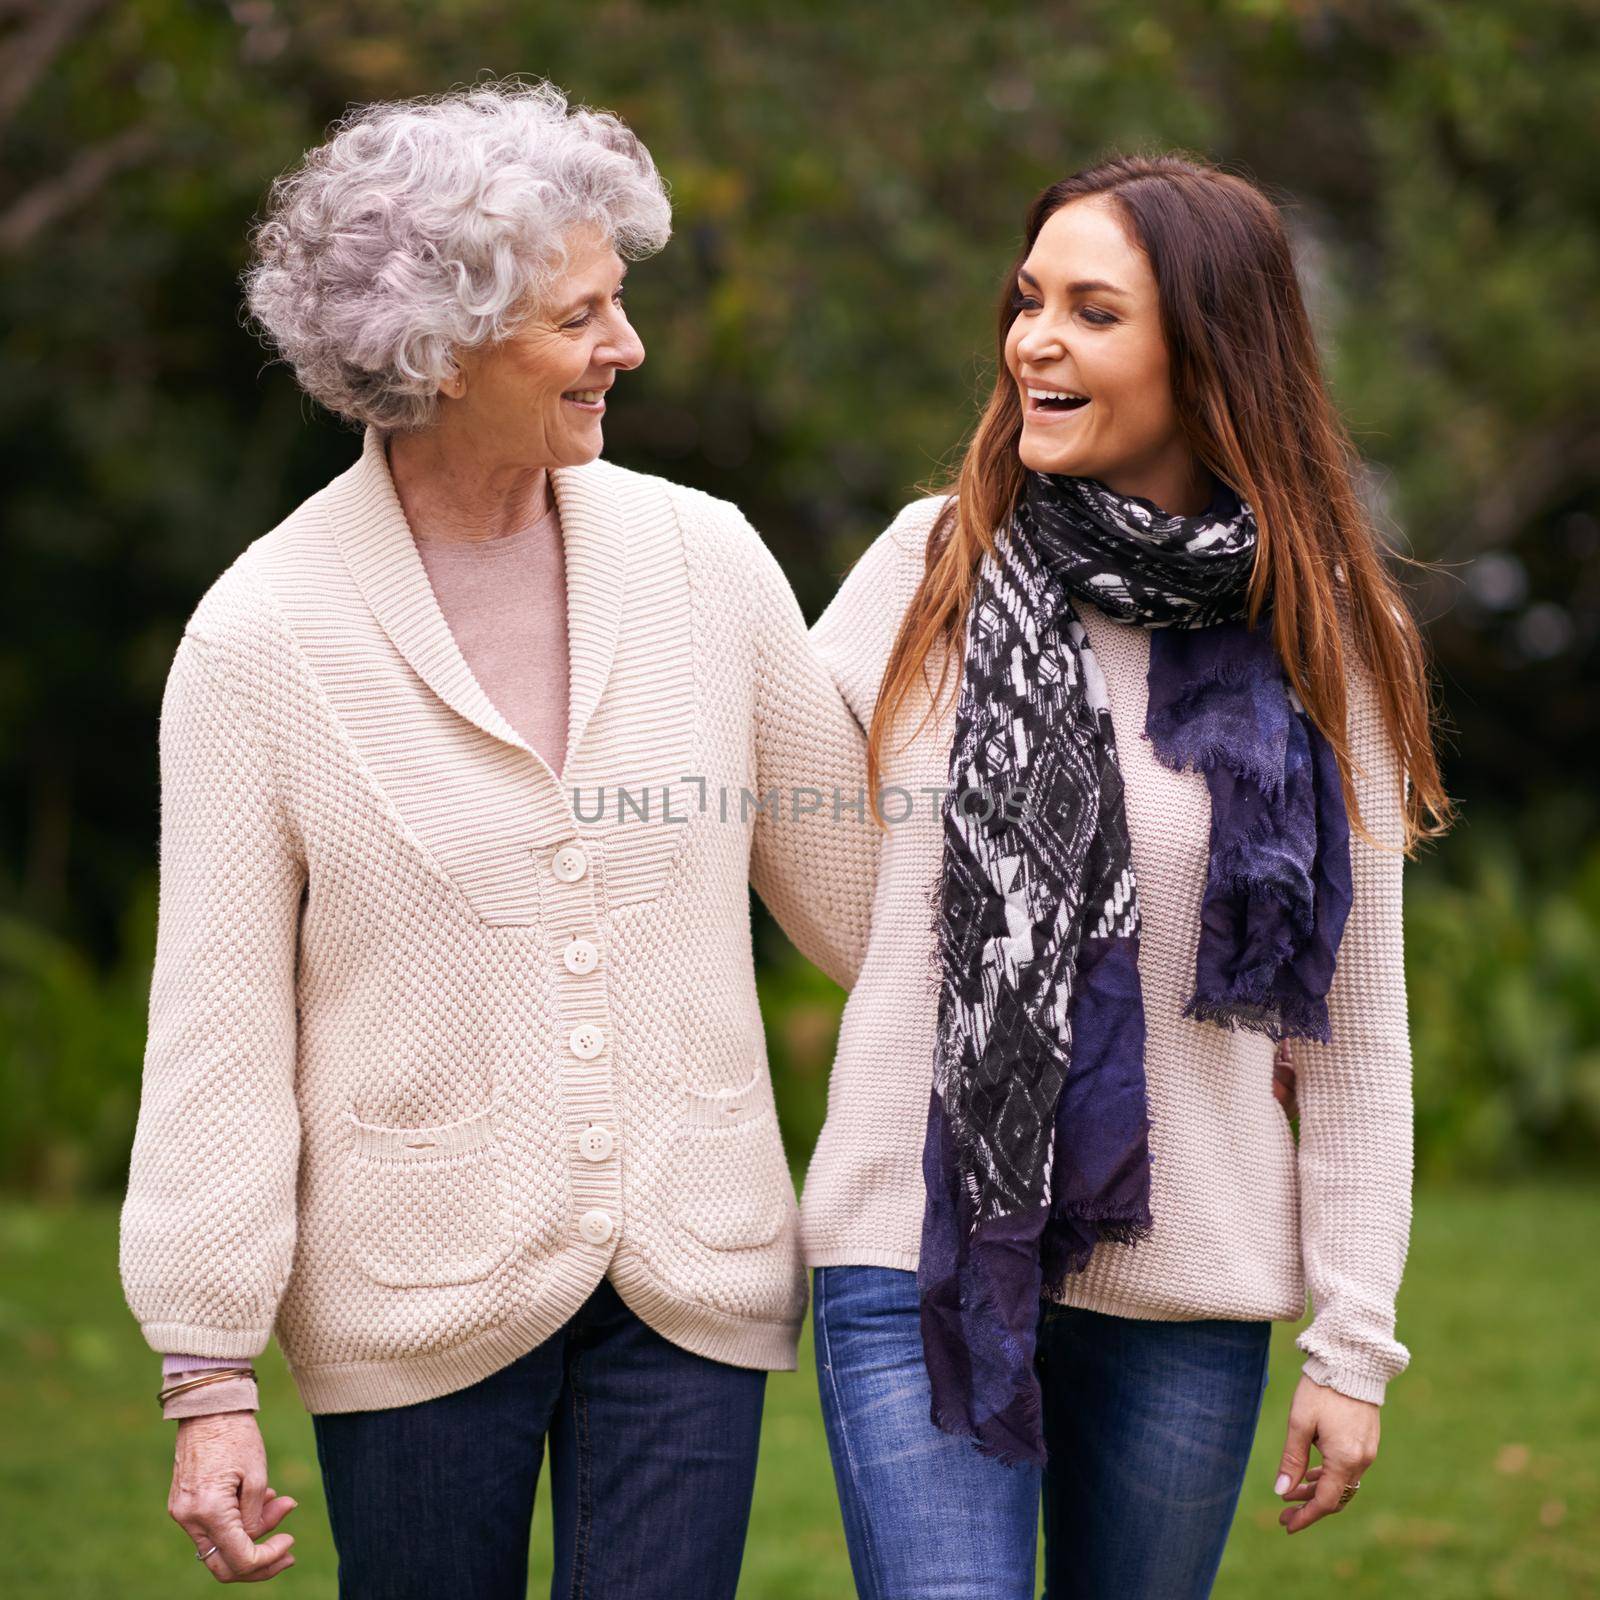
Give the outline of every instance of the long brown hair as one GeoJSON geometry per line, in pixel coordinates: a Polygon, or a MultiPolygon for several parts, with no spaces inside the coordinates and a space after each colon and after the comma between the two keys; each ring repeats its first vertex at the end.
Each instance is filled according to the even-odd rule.
{"type": "Polygon", "coordinates": [[[1023,415],[1005,357],[1016,276],[1049,216],[1073,200],[1106,195],[1149,260],[1155,278],[1177,409],[1196,457],[1252,506],[1260,534],[1247,602],[1252,626],[1270,596],[1276,647],[1295,691],[1337,755],[1348,812],[1358,835],[1379,847],[1360,816],[1346,731],[1346,672],[1339,614],[1346,615],[1356,651],[1374,676],[1385,726],[1411,784],[1405,799],[1404,854],[1446,831],[1455,817],[1434,749],[1434,693],[1424,642],[1384,558],[1355,486],[1356,452],[1325,391],[1317,349],[1279,213],[1258,187],[1200,160],[1170,154],[1114,158],[1044,189],[1027,212],[1024,245],[1003,288],[998,317],[999,361],[991,394],[928,539],[925,573],[903,619],[886,666],[868,742],[868,786],[876,816],[885,741],[897,713],[937,648],[942,663],[933,705],[945,687],[954,644],[961,640],[979,562],[1018,505],[1026,473],[1018,452],[1023,415]]]}

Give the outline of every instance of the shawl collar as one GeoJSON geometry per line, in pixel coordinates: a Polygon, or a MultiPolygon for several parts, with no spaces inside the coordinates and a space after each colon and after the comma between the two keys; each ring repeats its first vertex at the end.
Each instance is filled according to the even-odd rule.
{"type": "MultiPolygon", "coordinates": [[[[330,486],[328,509],[334,539],[366,602],[396,648],[424,682],[456,712],[492,736],[538,757],[489,700],[466,662],[440,610],[394,486],[381,432],[368,426],[360,459],[330,486]]],[[[553,469],[551,477],[561,523],[566,566],[570,675],[567,769],[608,680],[614,658],[626,579],[628,549],[625,529],[601,462],[582,467],[553,469]]]]}

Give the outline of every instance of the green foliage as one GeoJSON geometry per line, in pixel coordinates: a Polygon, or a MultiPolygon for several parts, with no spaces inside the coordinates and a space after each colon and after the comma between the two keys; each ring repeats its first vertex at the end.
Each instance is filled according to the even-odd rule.
{"type": "Polygon", "coordinates": [[[1600,1170],[1600,846],[1592,846],[1569,873],[1545,883],[1530,875],[1506,833],[1490,831],[1453,856],[1454,873],[1420,872],[1407,891],[1406,922],[1408,988],[1414,1054],[1419,1168],[1427,1174],[1501,1173],[1558,1164],[1600,1170]]]}
{"type": "Polygon", "coordinates": [[[102,972],[71,944],[14,916],[0,917],[0,1098],[7,1110],[0,1122],[0,1188],[54,1198],[85,1192],[116,1192],[125,1184],[128,1154],[138,1103],[155,920],[153,883],[128,907],[122,956],[110,972],[102,972]]]}

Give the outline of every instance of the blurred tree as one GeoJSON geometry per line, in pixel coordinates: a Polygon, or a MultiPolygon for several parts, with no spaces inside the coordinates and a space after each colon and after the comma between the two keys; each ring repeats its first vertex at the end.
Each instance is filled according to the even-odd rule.
{"type": "Polygon", "coordinates": [[[0,649],[2,901],[109,961],[131,887],[155,858],[154,712],[180,627],[200,592],[234,554],[350,460],[356,442],[309,406],[238,325],[245,229],[268,184],[352,102],[440,90],[485,72],[542,74],[629,118],[675,188],[676,239],[630,282],[650,359],[620,392],[607,447],[615,457],[737,499],[770,538],[813,614],[855,552],[961,441],[992,360],[992,301],[1035,189],[1113,149],[1195,148],[1253,175],[1284,204],[1322,331],[1334,390],[1369,460],[1372,497],[1397,544],[1445,565],[1420,583],[1460,740],[1450,779],[1471,809],[1579,787],[1595,725],[1587,704],[1600,630],[1600,192],[1590,147],[1600,68],[1596,6],[1524,0],[1092,0],[964,5],[564,0],[518,9],[487,0],[8,1],[0,15],[0,460],[8,582],[0,649]]]}

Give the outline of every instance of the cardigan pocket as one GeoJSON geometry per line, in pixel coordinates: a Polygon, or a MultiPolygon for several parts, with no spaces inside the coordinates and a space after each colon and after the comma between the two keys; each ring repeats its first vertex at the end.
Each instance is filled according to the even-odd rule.
{"type": "Polygon", "coordinates": [[[481,1280],[509,1256],[513,1243],[510,1188],[504,1153],[496,1137],[493,1106],[450,1123],[392,1128],[366,1123],[345,1112],[355,1131],[343,1174],[341,1206],[352,1255],[363,1271],[377,1283],[398,1287],[442,1286],[481,1280]]]}
{"type": "Polygon", "coordinates": [[[674,1150],[673,1181],[676,1220],[681,1227],[702,1244],[718,1251],[758,1248],[771,1244],[781,1233],[795,1204],[769,1081],[759,1070],[740,1089],[714,1094],[685,1086],[686,1103],[674,1150]]]}

